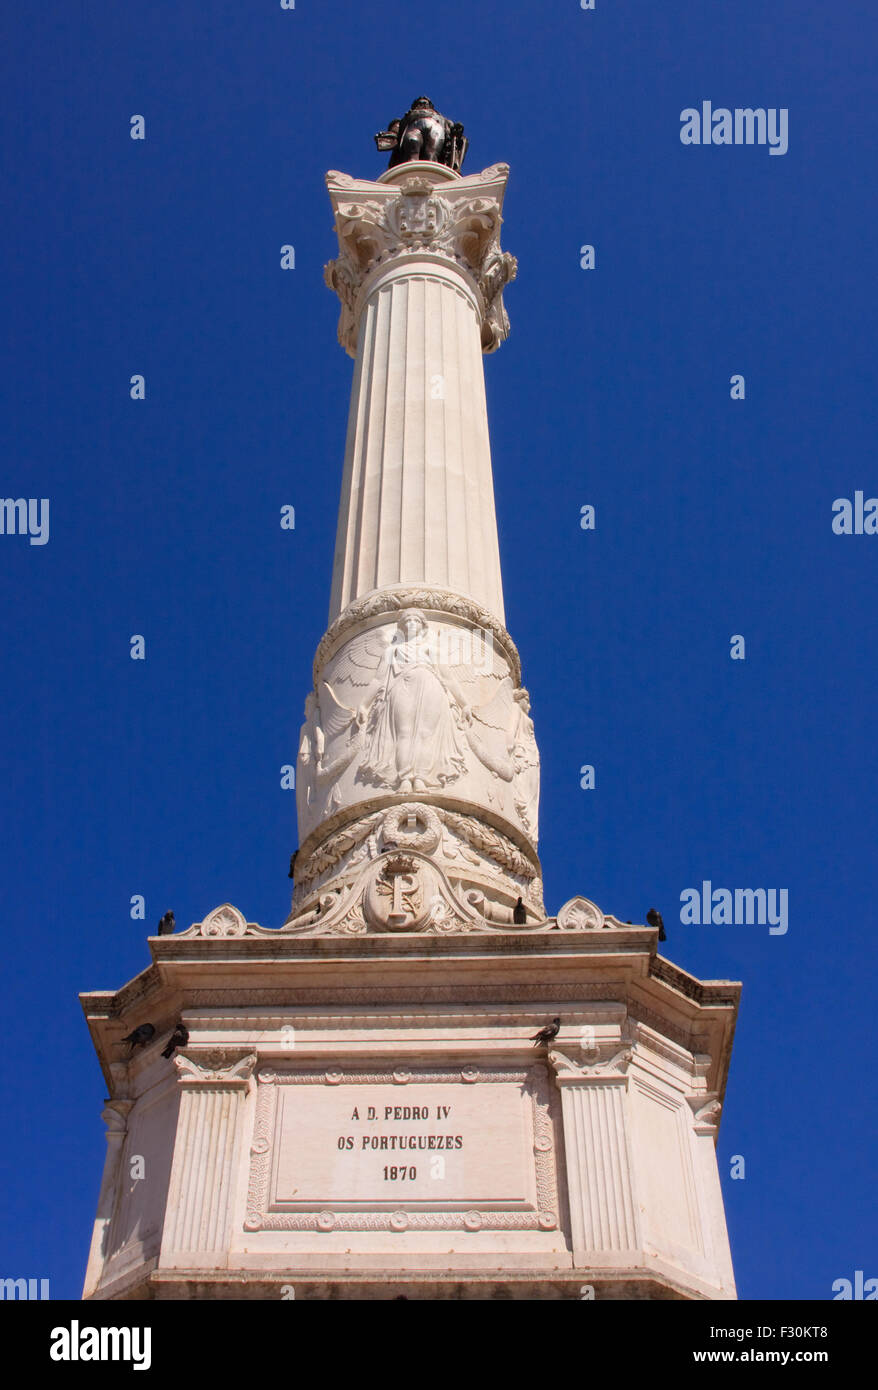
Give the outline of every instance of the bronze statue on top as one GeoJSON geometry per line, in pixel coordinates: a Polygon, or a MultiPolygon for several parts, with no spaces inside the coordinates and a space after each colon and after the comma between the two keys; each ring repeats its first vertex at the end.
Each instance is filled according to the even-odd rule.
{"type": "Polygon", "coordinates": [[[429,98],[422,96],[414,101],[410,109],[403,118],[391,122],[387,130],[377,133],[374,138],[379,151],[391,151],[390,168],[409,161],[425,160],[442,164],[459,173],[468,145],[461,124],[452,122],[436,110],[429,98]]]}

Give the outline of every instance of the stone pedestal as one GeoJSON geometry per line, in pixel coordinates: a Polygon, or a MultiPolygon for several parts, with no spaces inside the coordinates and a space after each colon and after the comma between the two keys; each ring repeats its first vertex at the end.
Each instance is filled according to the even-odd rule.
{"type": "Polygon", "coordinates": [[[150,939],[153,966],[117,994],[83,996],[83,1002],[118,1114],[128,1116],[123,1154],[107,1171],[85,1293],[90,1297],[235,1298],[326,1298],[580,1298],[586,1284],[597,1298],[731,1298],[735,1296],[713,1145],[740,987],[727,982],[697,982],[656,955],[656,931],[623,925],[580,898],[536,929],[386,932],[319,937],[260,929],[227,905],[176,937],[150,939]],[[147,1019],[158,1026],[153,1044],[127,1062],[123,1034],[147,1019]],[[163,1043],[181,1014],[191,1038],[176,1062],[161,1059],[163,1043]],[[148,1127],[153,1139],[144,1180],[132,1188],[127,1176],[148,1127]],[[552,1044],[534,1046],[530,1036],[555,1015],[562,1024],[552,1044]]]}

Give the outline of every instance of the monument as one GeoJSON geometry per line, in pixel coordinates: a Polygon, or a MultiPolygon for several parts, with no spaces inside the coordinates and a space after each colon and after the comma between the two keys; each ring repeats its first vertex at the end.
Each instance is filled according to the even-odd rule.
{"type": "Polygon", "coordinates": [[[301,729],[296,780],[299,837],[290,914],[279,928],[263,928],[226,903],[184,931],[150,937],[151,965],[119,990],[81,996],[107,1084],[107,1155],[85,1284],[85,1298],[729,1299],[736,1297],[714,1147],[741,987],[692,977],[656,953],[660,926],[623,924],[582,895],[547,916],[538,851],[539,755],[518,653],[505,623],[482,361],[510,332],[503,296],[517,263],[499,244],[507,165],[463,176],[464,132],[423,97],[376,139],[390,166],[376,181],[327,174],[339,249],[325,276],[341,303],[338,340],[355,361],[327,631],[318,646],[301,729]]]}

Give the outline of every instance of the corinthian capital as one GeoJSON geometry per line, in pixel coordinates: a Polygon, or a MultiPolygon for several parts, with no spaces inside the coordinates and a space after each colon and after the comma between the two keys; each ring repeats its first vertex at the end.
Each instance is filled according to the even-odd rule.
{"type": "Polygon", "coordinates": [[[395,169],[391,180],[375,182],[354,179],[332,170],[326,178],[334,213],[340,256],[325,267],[326,283],[342,300],[338,339],[351,356],[355,356],[358,320],[366,296],[381,279],[381,272],[411,260],[439,260],[458,269],[475,292],[481,323],[482,351],[493,352],[508,335],[509,325],[502,298],[503,287],[516,275],[516,259],[499,248],[502,203],[509,166],[496,164],[478,174],[460,178],[432,166],[409,164],[395,169]]]}

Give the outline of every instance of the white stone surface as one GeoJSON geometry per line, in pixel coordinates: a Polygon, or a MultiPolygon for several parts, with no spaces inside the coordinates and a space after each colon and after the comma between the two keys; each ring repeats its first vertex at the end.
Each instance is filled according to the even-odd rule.
{"type": "Polygon", "coordinates": [[[372,182],[329,174],[340,252],[326,276],[342,300],[339,339],[356,358],[329,629],[318,647],[296,769],[300,838],[291,915],[280,931],[263,929],[227,902],[179,935],[150,939],[153,965],[118,992],[82,997],[108,1088],[108,1152],[84,1290],[86,1298],[297,1297],[579,1298],[583,1281],[601,1298],[734,1298],[735,1291],[714,1148],[740,988],[729,981],[699,982],[656,955],[657,930],[621,923],[581,896],[547,919],[536,847],[539,762],[517,651],[505,631],[481,357],[509,332],[501,293],[516,267],[498,245],[506,166],[463,178],[436,164],[403,165],[372,182]],[[122,1037],[145,1020],[157,1027],[153,1042],[131,1055],[122,1037]],[[190,1041],[173,1062],[160,1052],[181,1016],[190,1041]],[[532,1044],[533,1034],[556,1015],[562,1023],[550,1049],[532,1044]],[[137,1157],[147,1158],[148,1182],[131,1176],[137,1157]]]}
{"type": "Polygon", "coordinates": [[[111,1090],[120,1163],[108,1165],[86,1289],[90,1297],[276,1297],[287,1283],[301,1296],[387,1297],[388,1280],[409,1296],[578,1297],[581,1282],[591,1282],[599,1298],[735,1297],[714,1146],[739,988],[726,982],[698,982],[655,956],[656,931],[617,923],[594,909],[603,926],[562,926],[551,919],[540,933],[485,937],[396,935],[318,939],[267,932],[227,905],[205,919],[210,930],[225,922],[230,934],[205,936],[198,930],[150,941],[156,964],[119,994],[88,996],[84,1001],[111,1090]],[[129,1060],[121,1036],[147,1017],[159,1025],[154,1043],[129,1060]],[[190,1041],[177,1064],[161,1059],[161,1047],[181,1011],[190,1041]],[[461,1148],[380,1149],[381,1138],[462,1138],[461,1148]],[[131,1155],[143,1151],[151,1114],[150,1182],[130,1186],[131,1155]],[[533,1047],[530,1035],[556,1013],[563,1022],[551,1049],[533,1047]],[[416,1166],[416,1177],[384,1177],[384,1167],[416,1166]],[[423,1162],[444,1156],[446,1176],[433,1178],[423,1162]]]}
{"type": "Polygon", "coordinates": [[[366,592],[399,584],[446,588],[479,602],[502,622],[503,604],[484,382],[481,354],[496,348],[509,331],[501,291],[515,272],[515,260],[498,247],[501,212],[508,170],[504,164],[464,178],[429,164],[401,165],[374,184],[332,171],[327,177],[339,241],[339,258],[327,266],[326,281],[342,298],[339,340],[357,359],[351,398],[329,620],[366,592]]]}
{"type": "Polygon", "coordinates": [[[475,599],[503,620],[503,604],[477,299],[458,268],[410,256],[402,264],[392,263],[367,298],[361,317],[357,363],[352,393],[329,619],[366,592],[402,583],[448,588],[475,599]]]}
{"type": "MultiPolygon", "coordinates": [[[[526,901],[528,914],[542,910],[537,860],[539,757],[517,653],[505,628],[482,358],[509,333],[502,289],[515,272],[515,260],[499,248],[499,229],[508,168],[501,164],[464,178],[440,166],[420,163],[399,166],[372,183],[332,171],[327,177],[340,253],[326,269],[326,280],[342,300],[339,340],[356,357],[342,487],[328,632],[319,646],[300,739],[296,781],[300,847],[292,916],[316,909],[313,861],[338,832],[365,825],[370,815],[411,797],[485,825],[534,857],[536,873],[517,874],[504,865],[463,878],[456,872],[460,847],[444,840],[430,852],[450,881],[464,915],[477,905],[487,920],[510,920],[518,896],[526,901]]],[[[323,893],[347,886],[320,876],[323,893]]]]}
{"type": "Polygon", "coordinates": [[[507,656],[488,631],[413,607],[352,634],[317,671],[316,693],[308,697],[297,766],[297,804],[301,842],[329,817],[381,793],[438,794],[470,809],[482,807],[505,820],[535,847],[538,833],[539,757],[529,714],[529,693],[517,684],[507,656]]]}

